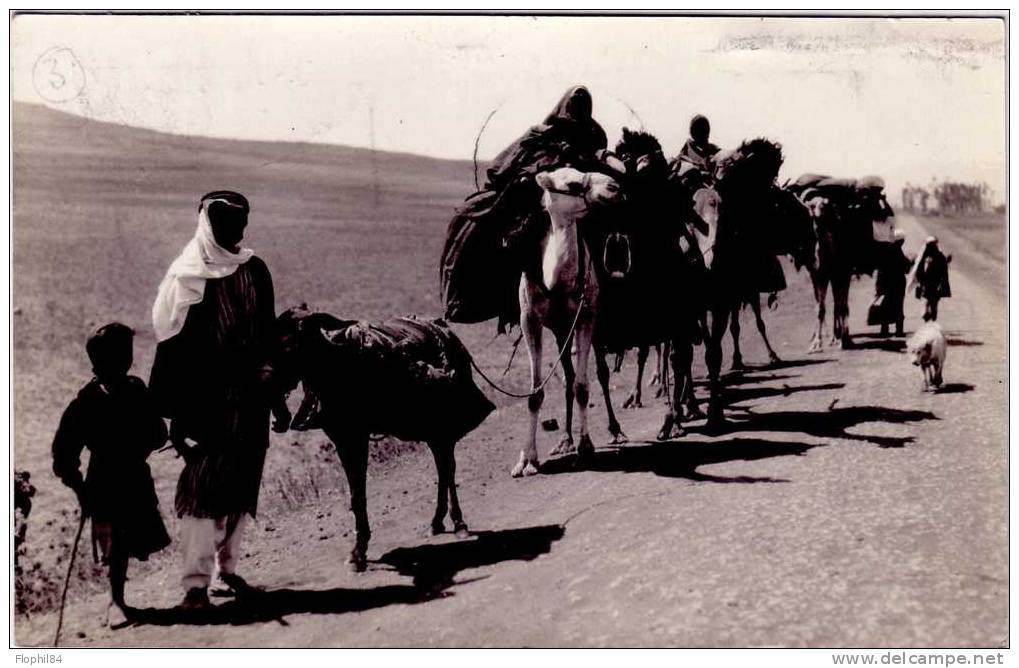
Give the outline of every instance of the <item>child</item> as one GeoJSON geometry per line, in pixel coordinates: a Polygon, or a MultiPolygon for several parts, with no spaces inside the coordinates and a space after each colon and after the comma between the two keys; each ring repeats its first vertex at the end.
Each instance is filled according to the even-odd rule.
{"type": "Polygon", "coordinates": [[[144,560],[169,545],[170,539],[162,520],[147,457],[167,440],[166,426],[153,404],[143,380],[127,374],[133,362],[133,330],[121,323],[111,323],[100,328],[87,342],[86,349],[95,376],[78,394],[64,412],[52,446],[54,474],[76,493],[84,516],[91,517],[93,547],[99,547],[102,563],[108,566],[112,602],[128,620],[134,611],[125,604],[124,591],[129,557],[144,560]],[[90,453],[87,476],[83,479],[80,470],[80,456],[85,447],[90,453]]]}

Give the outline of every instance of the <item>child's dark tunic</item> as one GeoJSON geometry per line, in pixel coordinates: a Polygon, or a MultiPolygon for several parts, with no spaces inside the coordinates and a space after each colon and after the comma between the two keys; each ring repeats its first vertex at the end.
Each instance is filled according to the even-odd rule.
{"type": "Polygon", "coordinates": [[[84,481],[85,499],[93,526],[93,537],[100,542],[107,558],[111,548],[140,560],[170,545],[170,539],[162,520],[147,457],[166,442],[166,428],[141,378],[130,376],[118,387],[109,392],[96,379],[87,384],[63,413],[52,447],[54,473],[69,487],[78,488],[82,483],[80,460],[82,450],[87,448],[90,453],[88,468],[84,481]]]}

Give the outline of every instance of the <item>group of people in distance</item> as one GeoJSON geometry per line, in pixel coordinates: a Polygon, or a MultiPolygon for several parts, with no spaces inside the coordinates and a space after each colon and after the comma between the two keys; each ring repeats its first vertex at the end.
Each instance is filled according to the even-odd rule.
{"type": "MultiPolygon", "coordinates": [[[[169,442],[184,462],[175,493],[182,563],[183,610],[208,609],[210,586],[229,596],[244,597],[254,590],[236,571],[245,525],[255,516],[273,414],[275,430],[284,431],[291,422],[270,365],[276,318],[272,277],[265,263],[241,245],[250,210],[248,199],[235,191],[211,191],[199,201],[197,230],[166,272],[152,308],[152,325],[158,344],[148,386],[129,372],[133,362],[133,329],[113,322],[93,333],[85,347],[94,375],[63,413],[52,447],[54,473],[77,494],[83,515],[92,520],[92,539],[109,571],[112,608],[129,620],[137,611],[126,604],[124,591],[129,558],[144,560],[171,544],[146,458],[169,442]],[[87,475],[81,475],[82,450],[90,450],[87,475]]],[[[466,201],[460,215],[475,219],[494,217],[509,221],[505,244],[525,247],[541,228],[540,193],[533,179],[537,172],[562,166],[594,169],[610,160],[605,132],[592,116],[592,95],[581,85],[569,90],[545,120],[528,131],[496,157],[482,189],[466,201]]],[[[698,115],[690,123],[690,137],[672,164],[672,170],[692,191],[710,181],[718,147],[711,143],[709,119],[698,115]]],[[[901,334],[905,275],[912,263],[903,254],[901,237],[890,247],[877,274],[878,292],[887,298],[883,332],[893,323],[901,334]]],[[[929,305],[924,319],[937,318],[937,298],[948,296],[947,260],[931,238],[913,271],[929,305]]],[[[514,306],[486,305],[493,312],[477,314],[476,321],[509,314],[514,306]]],[[[523,264],[532,254],[521,252],[516,255],[523,264]]],[[[515,268],[518,283],[522,265],[515,268]]]]}
{"type": "Polygon", "coordinates": [[[896,336],[903,336],[905,294],[909,285],[915,285],[915,296],[924,302],[923,321],[937,321],[939,300],[951,296],[948,267],[952,256],[943,254],[936,237],[927,237],[923,250],[915,260],[904,252],[905,234],[896,228],[893,242],[876,244],[878,253],[875,286],[875,297],[868,314],[868,325],[880,325],[880,335],[888,336],[890,326],[894,324],[896,336]]]}

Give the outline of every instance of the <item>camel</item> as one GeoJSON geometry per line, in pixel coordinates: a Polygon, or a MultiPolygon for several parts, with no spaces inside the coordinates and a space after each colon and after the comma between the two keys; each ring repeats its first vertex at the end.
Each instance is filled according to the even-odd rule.
{"type": "MultiPolygon", "coordinates": [[[[536,271],[524,271],[519,286],[520,324],[530,362],[532,393],[528,400],[530,419],[528,438],[511,473],[512,477],[529,476],[539,473],[537,446],[539,411],[544,399],[542,363],[542,338],[544,329],[549,329],[555,337],[565,378],[566,412],[565,436],[550,454],[554,456],[571,452],[574,448],[572,430],[573,402],[576,398],[579,421],[579,440],[576,446],[576,456],[580,463],[595,450],[588,429],[589,386],[587,369],[599,304],[599,286],[590,251],[578,226],[591,209],[621,200],[619,184],[610,176],[599,173],[584,173],[569,167],[538,173],[534,180],[543,189],[542,204],[551,222],[540,244],[541,261],[536,271]],[[575,362],[569,356],[571,343],[575,351],[575,362]]],[[[620,438],[622,432],[610,411],[610,430],[615,438],[620,438]]]]}
{"type": "Polygon", "coordinates": [[[780,230],[774,223],[788,197],[775,182],[783,160],[781,146],[766,139],[759,138],[744,142],[735,150],[718,157],[715,176],[714,195],[709,192],[702,195],[712,206],[700,206],[708,217],[709,235],[698,234],[709,275],[706,302],[711,318],[710,330],[705,338],[705,355],[710,391],[707,428],[716,432],[724,427],[723,391],[720,380],[722,353],[721,344],[734,309],[738,308],[746,295],[747,286],[746,267],[755,265],[764,257],[783,253],[780,230]]]}
{"type": "Polygon", "coordinates": [[[823,333],[825,321],[827,293],[830,285],[833,299],[833,334],[830,345],[839,345],[844,349],[852,346],[848,322],[849,316],[849,287],[853,276],[862,273],[871,273],[874,254],[873,224],[877,223],[888,224],[895,215],[882,193],[883,183],[876,176],[857,180],[838,179],[808,174],[801,177],[787,189],[796,194],[810,212],[815,233],[816,251],[807,267],[810,272],[817,305],[817,322],[808,350],[811,354],[823,351],[823,333]]]}
{"type": "Polygon", "coordinates": [[[623,403],[623,408],[640,408],[644,366],[651,346],[659,350],[659,377],[668,377],[661,372],[667,358],[678,380],[669,399],[669,407],[658,435],[660,441],[684,435],[678,413],[680,401],[693,396],[689,372],[693,345],[698,340],[697,303],[703,275],[699,249],[687,225],[698,224],[688,197],[678,183],[670,180],[668,166],[658,140],[650,133],[625,129],[615,151],[626,167],[622,182],[626,204],[613,210],[611,216],[598,217],[592,226],[596,245],[603,242],[605,251],[599,266],[602,292],[598,323],[594,333],[594,350],[610,424],[614,422],[608,384],[606,352],[638,348],[638,380],[633,392],[623,403]]]}

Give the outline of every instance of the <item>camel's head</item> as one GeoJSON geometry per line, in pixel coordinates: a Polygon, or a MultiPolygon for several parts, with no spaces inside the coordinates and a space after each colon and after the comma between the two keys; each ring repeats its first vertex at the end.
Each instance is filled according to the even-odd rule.
{"type": "Polygon", "coordinates": [[[542,200],[543,207],[552,215],[554,225],[557,216],[566,216],[572,220],[584,214],[589,208],[610,204],[619,201],[623,198],[619,184],[610,176],[595,172],[583,172],[567,166],[535,175],[536,182],[544,192],[542,200]]]}

